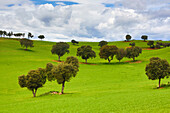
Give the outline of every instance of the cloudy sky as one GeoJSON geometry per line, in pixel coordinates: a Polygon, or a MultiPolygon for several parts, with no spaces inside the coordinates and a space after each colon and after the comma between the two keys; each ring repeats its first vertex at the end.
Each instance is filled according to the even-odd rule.
{"type": "Polygon", "coordinates": [[[43,34],[47,38],[44,40],[55,41],[69,41],[73,39],[80,41],[102,41],[100,40],[112,41],[125,40],[125,35],[130,34],[133,39],[140,39],[141,35],[148,35],[149,39],[160,40],[170,40],[170,0],[66,0],[68,1],[62,0],[0,0],[0,30],[3,30],[17,32],[24,32],[26,33],[31,32],[35,36],[34,39],[39,35],[43,34]]]}

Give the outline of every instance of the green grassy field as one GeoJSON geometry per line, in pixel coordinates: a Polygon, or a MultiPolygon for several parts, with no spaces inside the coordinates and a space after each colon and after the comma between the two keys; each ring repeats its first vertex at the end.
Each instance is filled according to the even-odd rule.
{"type": "MultiPolygon", "coordinates": [[[[70,53],[63,56],[61,59],[63,62],[67,56],[76,56],[76,49],[82,45],[91,45],[95,51],[97,56],[95,59],[89,59],[87,63],[93,63],[97,65],[80,64],[80,70],[75,78],[74,78],[69,82],[66,83],[65,92],[66,94],[62,95],[46,94],[47,92],[52,91],[60,91],[62,87],[55,82],[46,82],[43,88],[38,88],[37,97],[33,98],[32,92],[25,88],[21,88],[18,84],[18,76],[25,74],[29,71],[33,69],[37,69],[39,67],[45,68],[46,64],[49,62],[56,64],[58,63],[51,61],[59,59],[56,55],[52,55],[50,50],[55,43],[53,42],[38,41],[34,41],[34,46],[36,47],[30,49],[30,51],[24,51],[17,40],[12,40],[0,38],[0,112],[5,113],[7,112],[12,113],[49,113],[47,112],[62,113],[62,112],[69,113],[71,112],[76,113],[101,113],[118,112],[123,113],[127,112],[140,113],[170,113],[170,87],[165,88],[161,89],[156,89],[158,84],[158,80],[153,81],[148,79],[145,73],[145,67],[148,62],[149,64],[149,58],[154,57],[152,56],[159,57],[165,59],[170,63],[170,47],[157,50],[143,50],[142,54],[135,59],[143,62],[139,63],[131,63],[125,62],[133,59],[124,58],[119,64],[115,57],[110,65],[107,61],[99,58],[99,47],[97,42],[80,42],[79,46],[75,46],[70,43],[70,53]]],[[[115,45],[118,47],[124,48],[129,46],[129,42],[120,42],[109,42],[109,45],[115,45]]],[[[144,48],[148,48],[146,42],[140,41],[134,41],[136,45],[144,48]]],[[[161,83],[166,83],[170,82],[170,79],[163,79],[161,83]]],[[[79,59],[80,62],[86,62],[80,58],[79,59]]]]}

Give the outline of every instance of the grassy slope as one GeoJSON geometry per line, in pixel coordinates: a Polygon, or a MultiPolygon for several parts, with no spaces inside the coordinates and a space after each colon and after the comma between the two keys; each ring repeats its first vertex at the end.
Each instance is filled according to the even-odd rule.
{"type": "MultiPolygon", "coordinates": [[[[95,63],[98,65],[92,65],[80,64],[80,71],[76,77],[72,79],[69,83],[66,84],[65,92],[68,94],[62,95],[41,95],[51,91],[60,91],[62,87],[55,82],[47,82],[43,88],[38,89],[37,96],[36,98],[33,98],[31,92],[25,88],[20,88],[18,84],[18,76],[23,74],[27,74],[28,71],[32,69],[36,69],[39,67],[45,67],[47,62],[51,62],[54,64],[58,64],[51,60],[57,60],[57,56],[51,54],[50,49],[54,43],[49,42],[37,41],[34,42],[35,47],[30,50],[32,51],[24,51],[20,46],[18,41],[12,40],[0,39],[0,101],[0,112],[19,112],[23,113],[28,112],[37,112],[41,113],[52,112],[90,112],[135,112],[166,112],[170,112],[170,88],[159,89],[155,89],[158,83],[158,80],[154,81],[148,80],[144,70],[146,65],[148,62],[150,57],[155,56],[167,59],[170,63],[170,48],[166,48],[158,50],[144,50],[142,54],[136,60],[142,60],[142,63],[135,64],[123,63],[124,61],[131,60],[126,58],[122,60],[122,63],[117,63],[118,61],[114,58],[111,64],[107,64],[107,61],[100,59],[98,55],[99,51],[98,43],[93,42],[81,42],[79,46],[75,46],[71,45],[70,49],[70,53],[62,57],[61,60],[65,60],[67,56],[75,56],[76,52],[76,48],[82,45],[91,45],[97,54],[97,58],[88,60],[89,63],[95,63]]],[[[123,48],[128,46],[129,42],[110,42],[109,45],[116,45],[123,48]]],[[[137,46],[143,47],[147,47],[146,42],[135,41],[137,46]]],[[[164,79],[161,83],[167,83],[170,79],[164,79]]],[[[80,58],[79,59],[80,63],[85,61],[80,58]]]]}

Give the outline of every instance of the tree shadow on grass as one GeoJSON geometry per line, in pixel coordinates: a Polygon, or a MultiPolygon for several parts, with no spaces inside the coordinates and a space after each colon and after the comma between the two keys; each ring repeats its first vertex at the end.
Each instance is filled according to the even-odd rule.
{"type": "Polygon", "coordinates": [[[27,51],[30,52],[36,52],[34,50],[26,49],[28,50],[21,48],[19,48],[15,50],[27,51]]]}
{"type": "Polygon", "coordinates": [[[50,95],[63,95],[74,94],[72,93],[68,93],[60,94],[59,91],[51,91],[47,92],[36,97],[40,97],[50,95]]]}
{"type": "Polygon", "coordinates": [[[98,65],[120,65],[125,64],[129,64],[129,62],[112,62],[110,63],[98,63],[98,65]]]}
{"type": "Polygon", "coordinates": [[[160,87],[156,87],[152,89],[159,89],[170,88],[170,82],[166,83],[168,84],[161,84],[160,87]]]}

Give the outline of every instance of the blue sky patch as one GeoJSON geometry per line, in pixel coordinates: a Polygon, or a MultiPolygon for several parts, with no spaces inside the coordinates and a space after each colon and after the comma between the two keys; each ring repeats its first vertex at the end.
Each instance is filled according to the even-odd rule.
{"type": "Polygon", "coordinates": [[[115,7],[115,5],[114,4],[110,4],[102,3],[106,6],[104,7],[115,7]]]}
{"type": "Polygon", "coordinates": [[[11,7],[15,5],[13,4],[10,4],[6,6],[11,7]]]}
{"type": "Polygon", "coordinates": [[[54,6],[59,5],[61,5],[56,3],[62,3],[66,5],[73,5],[80,4],[76,2],[64,1],[53,1],[39,0],[30,0],[34,2],[33,3],[36,5],[46,4],[48,4],[46,3],[51,4],[54,6]]]}

